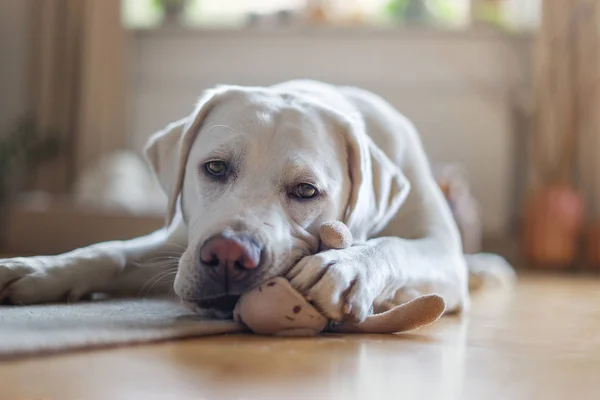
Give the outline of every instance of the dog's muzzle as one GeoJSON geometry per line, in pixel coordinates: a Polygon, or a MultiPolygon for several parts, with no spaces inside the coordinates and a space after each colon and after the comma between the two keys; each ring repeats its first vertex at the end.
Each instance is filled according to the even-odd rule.
{"type": "Polygon", "coordinates": [[[198,267],[206,269],[212,284],[216,285],[215,289],[222,289],[223,294],[230,294],[235,295],[240,294],[253,284],[258,271],[261,265],[263,250],[262,246],[251,235],[243,233],[228,233],[213,236],[204,242],[198,251],[198,267]]]}

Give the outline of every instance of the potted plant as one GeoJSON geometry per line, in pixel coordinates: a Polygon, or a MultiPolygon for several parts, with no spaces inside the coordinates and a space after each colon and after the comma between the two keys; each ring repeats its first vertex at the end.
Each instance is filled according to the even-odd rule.
{"type": "MultiPolygon", "coordinates": [[[[9,203],[13,196],[27,186],[28,178],[39,167],[57,157],[60,150],[60,144],[59,135],[55,132],[41,132],[34,119],[29,117],[25,117],[18,121],[14,128],[6,134],[0,136],[0,227],[4,227],[9,203]]],[[[0,228],[0,243],[4,232],[0,228]]]]}
{"type": "Polygon", "coordinates": [[[166,22],[180,22],[181,19],[189,0],[154,0],[155,6],[164,11],[164,17],[166,22]]]}

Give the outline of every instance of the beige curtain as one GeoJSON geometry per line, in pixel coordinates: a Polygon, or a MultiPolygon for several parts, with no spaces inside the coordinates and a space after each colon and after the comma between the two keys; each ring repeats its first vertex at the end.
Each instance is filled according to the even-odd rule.
{"type": "Polygon", "coordinates": [[[595,205],[600,203],[600,95],[600,0],[544,0],[541,27],[537,39],[535,77],[535,109],[532,165],[534,185],[544,184],[550,181],[571,181],[585,195],[588,210],[593,218],[600,218],[600,208],[595,205]]]}
{"type": "Polygon", "coordinates": [[[31,84],[32,114],[42,131],[58,132],[63,146],[60,158],[37,173],[35,180],[36,188],[53,192],[66,192],[83,167],[104,153],[123,147],[125,143],[126,126],[125,81],[125,33],[120,24],[120,0],[34,0],[32,4],[32,29],[31,84]]]}
{"type": "Polygon", "coordinates": [[[580,187],[586,197],[589,216],[594,220],[600,219],[600,0],[581,1],[575,11],[581,22],[575,25],[575,34],[577,39],[576,62],[576,90],[578,94],[576,109],[577,128],[579,132],[579,139],[576,151],[576,162],[575,166],[580,187]]]}

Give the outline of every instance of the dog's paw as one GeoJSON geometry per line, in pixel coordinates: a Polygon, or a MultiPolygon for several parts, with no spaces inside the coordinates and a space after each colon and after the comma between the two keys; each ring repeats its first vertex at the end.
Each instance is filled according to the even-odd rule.
{"type": "Polygon", "coordinates": [[[329,250],[303,259],[291,270],[287,276],[292,286],[306,297],[327,317],[338,322],[348,318],[361,323],[370,314],[375,299],[380,295],[383,279],[377,268],[370,268],[370,249],[365,246],[355,246],[346,249],[338,250],[329,250]]]}
{"type": "Polygon", "coordinates": [[[87,291],[76,283],[77,274],[73,274],[73,269],[63,263],[56,257],[29,257],[21,258],[0,259],[0,302],[21,305],[68,300],[77,300],[87,291]]]}

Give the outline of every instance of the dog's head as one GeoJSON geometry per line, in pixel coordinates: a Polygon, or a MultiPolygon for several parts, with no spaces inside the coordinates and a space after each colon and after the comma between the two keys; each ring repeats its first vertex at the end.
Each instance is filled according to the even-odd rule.
{"type": "Polygon", "coordinates": [[[169,126],[152,137],[147,148],[147,157],[169,199],[167,223],[171,223],[176,213],[180,213],[188,232],[188,245],[180,260],[174,291],[184,300],[208,307],[234,297],[272,277],[281,275],[303,257],[319,251],[318,231],[321,224],[329,220],[345,221],[358,241],[379,231],[397,210],[408,189],[406,180],[399,170],[369,139],[359,118],[348,118],[322,104],[316,99],[297,93],[269,88],[252,88],[223,86],[205,92],[191,116],[169,126]]]}

